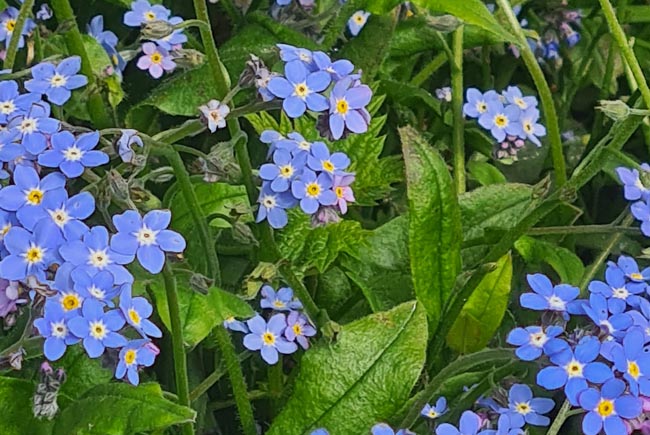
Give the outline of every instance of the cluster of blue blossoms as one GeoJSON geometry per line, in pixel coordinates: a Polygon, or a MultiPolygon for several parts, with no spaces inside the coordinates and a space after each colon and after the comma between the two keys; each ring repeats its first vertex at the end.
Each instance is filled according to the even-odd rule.
{"type": "Polygon", "coordinates": [[[268,320],[258,314],[245,322],[239,321],[232,316],[225,320],[223,325],[228,329],[244,333],[243,343],[246,348],[253,351],[260,351],[263,360],[271,365],[276,364],[279,359],[279,354],[293,354],[298,348],[297,343],[305,350],[309,348],[309,337],[316,335],[316,330],[306,315],[299,311],[303,308],[301,302],[294,297],[292,288],[286,287],[280,288],[277,292],[269,285],[264,285],[261,290],[262,298],[260,302],[261,309],[272,310],[268,320]]]}
{"type": "MultiPolygon", "coordinates": [[[[0,53],[0,58],[4,59],[8,47],[13,36],[17,32],[15,27],[16,27],[19,14],[19,10],[15,7],[9,6],[0,13],[0,41],[4,45],[3,49],[0,53]]],[[[36,27],[36,22],[28,17],[19,33],[19,37],[18,48],[23,48],[25,45],[25,38],[29,36],[36,27]]],[[[36,13],[37,19],[47,20],[52,16],[48,6],[44,5],[45,9],[42,9],[36,13]]]]}
{"type": "MultiPolygon", "coordinates": [[[[142,70],[146,70],[153,78],[158,79],[166,72],[172,72],[177,66],[174,60],[174,52],[182,48],[183,44],[187,42],[187,37],[183,32],[183,28],[177,28],[184,20],[180,17],[171,15],[171,11],[160,4],[151,5],[147,0],[136,0],[131,5],[131,9],[125,13],[123,22],[126,26],[144,29],[142,36],[147,42],[142,43],[140,48],[142,54],[137,61],[137,67],[142,70]],[[156,26],[159,28],[148,31],[148,26],[156,26]]],[[[118,73],[122,72],[126,66],[126,62],[123,56],[117,51],[118,38],[113,32],[104,30],[102,16],[96,16],[91,21],[88,27],[88,32],[100,43],[107,53],[118,73]]]]}
{"type": "Polygon", "coordinates": [[[480,126],[489,131],[496,141],[495,154],[497,158],[516,156],[518,150],[524,146],[526,139],[538,146],[542,146],[539,138],[546,135],[546,128],[539,123],[540,113],[538,107],[538,100],[532,96],[524,96],[519,87],[511,86],[500,94],[494,90],[490,90],[484,93],[475,88],[469,88],[466,92],[466,101],[463,107],[464,116],[477,119],[480,126]]]}
{"type": "Polygon", "coordinates": [[[109,162],[109,155],[96,149],[101,135],[96,131],[76,135],[51,115],[51,104],[62,105],[71,97],[71,91],[87,84],[86,76],[78,74],[81,59],[72,56],[55,65],[45,62],[32,68],[32,78],[24,83],[25,92],[21,92],[17,81],[0,81],[0,149],[1,175],[9,184],[0,189],[0,295],[0,313],[7,314],[16,310],[18,304],[32,300],[35,307],[43,307],[43,316],[35,320],[34,325],[45,339],[44,354],[51,362],[61,358],[67,347],[81,342],[89,357],[99,358],[107,348],[120,349],[116,378],[126,377],[133,384],[138,384],[138,366],[151,366],[158,350],[148,337],[159,337],[163,334],[150,320],[153,308],[144,298],[132,296],[133,275],[124,267],[136,259],[150,273],[159,273],[164,265],[166,252],[182,253],[186,241],[176,232],[167,229],[172,215],[166,210],[153,210],[142,216],[135,209],[113,216],[112,223],[117,230],[112,236],[105,226],[89,226],[83,222],[95,212],[95,199],[88,191],[69,196],[65,183],[81,176],[84,172],[109,162]],[[120,332],[127,324],[142,338],[129,340],[120,332]]]}
{"type": "Polygon", "coordinates": [[[650,165],[644,163],[640,165],[639,169],[620,167],[616,169],[617,174],[624,187],[624,197],[629,201],[634,201],[631,207],[632,214],[640,223],[641,232],[647,237],[650,237],[650,188],[646,187],[650,181],[650,165]]]}

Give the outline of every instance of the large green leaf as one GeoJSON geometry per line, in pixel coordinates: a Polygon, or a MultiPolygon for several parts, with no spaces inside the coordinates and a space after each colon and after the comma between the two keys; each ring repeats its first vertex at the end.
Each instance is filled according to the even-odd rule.
{"type": "Polygon", "coordinates": [[[341,262],[346,274],[355,285],[360,288],[373,311],[377,312],[387,310],[414,297],[409,260],[408,245],[408,219],[404,216],[400,216],[374,230],[366,239],[368,246],[358,258],[344,256],[341,262]]]}
{"type": "Polygon", "coordinates": [[[418,303],[408,302],[390,311],[371,315],[343,327],[338,340],[334,345],[322,344],[313,348],[303,357],[293,394],[280,414],[275,420],[267,435],[309,435],[315,428],[326,427],[331,433],[350,434],[367,433],[372,425],[390,417],[403,405],[420,374],[425,360],[427,329],[425,312],[418,303]]]}
{"type": "MultiPolygon", "coordinates": [[[[206,296],[183,285],[183,281],[179,280],[178,290],[180,314],[184,343],[188,346],[193,347],[204,339],[214,327],[222,323],[226,318],[231,316],[245,319],[253,316],[254,312],[248,304],[237,296],[215,287],[209,289],[206,296]]],[[[157,312],[169,331],[171,325],[167,298],[165,289],[161,282],[157,281],[150,284],[150,288],[154,295],[157,312]]]]}
{"type": "Polygon", "coordinates": [[[585,268],[580,258],[571,251],[565,248],[546,241],[540,240],[527,236],[523,236],[515,243],[515,247],[520,254],[529,265],[545,263],[551,266],[557,273],[563,283],[578,285],[582,278],[585,268]]]}
{"type": "Polygon", "coordinates": [[[63,358],[56,363],[56,367],[60,367],[64,369],[66,373],[66,380],[61,386],[61,391],[60,403],[63,407],[71,400],[77,398],[91,388],[97,385],[109,382],[113,376],[113,371],[103,366],[100,359],[90,359],[80,345],[68,347],[66,353],[63,358]]]}
{"type": "Polygon", "coordinates": [[[500,325],[507,308],[511,289],[512,275],[512,260],[511,255],[507,254],[498,261],[494,270],[484,276],[468,300],[453,325],[447,336],[447,342],[451,348],[461,353],[465,354],[477,351],[486,346],[500,325]]]}
{"type": "Polygon", "coordinates": [[[406,168],[408,202],[409,206],[409,250],[412,276],[416,297],[424,306],[430,320],[430,327],[435,328],[439,321],[443,307],[453,287],[461,267],[460,251],[461,237],[460,211],[450,175],[445,162],[435,149],[425,142],[412,127],[404,127],[399,130],[406,168]]]}
{"type": "Polygon", "coordinates": [[[123,383],[111,383],[95,387],[63,410],[56,420],[53,435],[132,435],[141,432],[159,430],[182,423],[193,421],[196,414],[192,409],[178,405],[164,398],[159,385],[154,383],[144,384],[136,387],[123,383]]]}
{"type": "Polygon", "coordinates": [[[0,433],[3,435],[49,435],[51,431],[52,422],[35,419],[32,412],[32,396],[36,390],[36,386],[33,382],[25,380],[5,377],[0,377],[0,433]]]}

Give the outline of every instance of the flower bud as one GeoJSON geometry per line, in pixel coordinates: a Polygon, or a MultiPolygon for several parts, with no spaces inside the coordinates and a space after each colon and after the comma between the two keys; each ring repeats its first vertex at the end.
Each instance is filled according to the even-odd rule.
{"type": "Polygon", "coordinates": [[[606,116],[615,121],[620,121],[624,120],[629,117],[631,111],[628,105],[623,102],[619,100],[600,100],[599,103],[600,105],[595,108],[603,112],[606,116]]]}
{"type": "Polygon", "coordinates": [[[176,49],[171,52],[172,57],[174,58],[174,62],[180,67],[190,69],[202,65],[204,62],[205,55],[197,50],[191,49],[187,49],[184,48],[180,49],[176,49]]]}
{"type": "Polygon", "coordinates": [[[462,23],[459,19],[452,15],[441,15],[439,16],[427,16],[426,21],[427,25],[428,25],[436,30],[444,33],[448,33],[453,31],[457,29],[462,23]]]}
{"type": "Polygon", "coordinates": [[[141,28],[141,33],[143,38],[155,40],[164,38],[172,34],[174,30],[174,26],[167,21],[163,20],[155,20],[144,23],[141,28]]]}

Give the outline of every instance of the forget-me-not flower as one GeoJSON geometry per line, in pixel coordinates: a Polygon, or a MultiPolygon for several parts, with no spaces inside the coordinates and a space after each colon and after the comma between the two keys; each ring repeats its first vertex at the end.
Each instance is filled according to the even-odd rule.
{"type": "Polygon", "coordinates": [[[423,416],[430,419],[435,419],[439,417],[447,412],[447,402],[445,397],[439,397],[436,402],[434,406],[433,406],[428,403],[424,406],[420,413],[423,416]]]}
{"type": "Polygon", "coordinates": [[[256,220],[258,223],[266,219],[272,227],[276,229],[283,228],[288,223],[288,217],[286,210],[295,206],[297,202],[290,192],[274,192],[271,188],[269,183],[264,183],[261,190],[258,200],[259,208],[256,220]]]}
{"type": "Polygon", "coordinates": [[[291,354],[297,350],[297,344],[286,340],[283,336],[284,329],[286,328],[286,318],[284,314],[280,313],[271,317],[268,323],[259,315],[247,321],[247,326],[251,332],[244,337],[243,344],[247,349],[255,351],[260,350],[262,358],[269,364],[273,365],[277,363],[279,358],[278,353],[287,354],[291,354]]]}
{"type": "Polygon", "coordinates": [[[292,157],[291,153],[283,149],[277,149],[273,154],[273,163],[267,163],[262,165],[259,172],[260,178],[269,182],[271,189],[275,192],[284,192],[289,190],[292,182],[295,178],[301,174],[307,160],[307,156],[303,154],[296,157],[292,157]]]}
{"type": "Polygon", "coordinates": [[[352,36],[357,36],[365,25],[371,13],[366,11],[358,10],[352,15],[348,21],[347,26],[352,36]]]}
{"type": "Polygon", "coordinates": [[[331,190],[332,184],[331,177],[325,173],[318,174],[306,168],[300,178],[292,182],[291,190],[294,197],[300,200],[300,206],[303,211],[308,214],[315,214],[321,204],[325,206],[336,204],[337,200],[336,194],[331,190]]]}
{"type": "Polygon", "coordinates": [[[307,69],[302,61],[290,61],[285,66],[285,77],[280,76],[271,78],[268,87],[269,91],[279,98],[283,99],[283,109],[288,116],[292,118],[297,118],[304,114],[307,108],[314,111],[322,111],[328,108],[328,103],[326,98],[319,93],[327,88],[331,82],[331,78],[330,74],[324,71],[319,71],[311,72],[307,69]]]}
{"type": "Polygon", "coordinates": [[[8,129],[16,129],[21,135],[20,142],[29,153],[36,155],[40,154],[47,147],[48,141],[48,136],[57,132],[60,126],[60,121],[50,117],[50,105],[44,102],[40,102],[32,105],[26,113],[15,117],[10,120],[7,126],[8,129]]]}
{"type": "Polygon", "coordinates": [[[34,325],[37,329],[40,335],[45,338],[43,350],[46,358],[51,361],[55,361],[61,358],[65,352],[68,345],[76,344],[80,340],[71,334],[68,325],[69,318],[59,304],[55,303],[49,303],[49,299],[45,305],[43,317],[35,320],[34,325]]]}
{"type": "Polygon", "coordinates": [[[556,325],[552,325],[545,328],[538,326],[531,326],[524,328],[516,328],[510,331],[506,341],[511,345],[518,346],[515,353],[519,359],[526,361],[532,361],[540,357],[543,353],[547,355],[551,355],[565,349],[569,345],[564,341],[557,338],[563,331],[562,327],[556,325]]]}
{"type": "Polygon", "coordinates": [[[142,45],[143,55],[137,60],[137,67],[142,70],[147,70],[153,78],[157,79],[161,77],[165,71],[169,72],[175,69],[176,64],[167,50],[162,47],[158,46],[155,43],[147,42],[142,45]]]}
{"type": "Polygon", "coordinates": [[[83,346],[90,358],[97,358],[103,354],[106,347],[111,348],[117,348],[127,345],[127,340],[117,332],[124,326],[125,320],[117,309],[104,312],[104,304],[94,299],[86,299],[83,304],[80,316],[70,319],[68,323],[71,332],[77,337],[83,340],[83,346]]]}
{"type": "Polygon", "coordinates": [[[350,77],[346,77],[336,83],[330,95],[329,104],[329,125],[332,136],[335,140],[341,138],[346,129],[355,133],[363,133],[367,131],[370,117],[365,107],[370,102],[372,95],[371,89],[366,85],[353,85],[353,81],[350,77]]]}
{"type": "Polygon", "coordinates": [[[78,74],[81,68],[81,58],[78,56],[73,56],[63,60],[57,65],[47,62],[43,62],[35,66],[31,70],[33,79],[26,81],[25,86],[27,90],[34,93],[46,95],[49,101],[54,104],[61,106],[69,100],[71,96],[71,91],[84,86],[88,83],[88,78],[82,74],[78,74]]]}
{"type": "Polygon", "coordinates": [[[172,12],[163,6],[158,4],[152,5],[146,0],[136,0],[131,5],[131,10],[126,12],[124,16],[124,24],[131,27],[138,27],[148,22],[159,20],[167,21],[172,12]]]}
{"type": "Polygon", "coordinates": [[[125,375],[129,382],[136,387],[139,383],[138,366],[149,367],[153,365],[157,352],[153,350],[154,345],[149,340],[143,339],[137,339],[129,342],[120,350],[118,362],[116,367],[115,376],[118,379],[123,379],[125,375]]]}
{"type": "Polygon", "coordinates": [[[528,274],[527,280],[534,293],[525,293],[520,296],[520,303],[522,307],[528,308],[534,310],[544,310],[555,311],[561,314],[568,320],[567,308],[569,304],[575,300],[579,295],[579,288],[565,284],[560,284],[554,287],[549,278],[542,274],[528,274]]]}
{"type": "Polygon", "coordinates": [[[611,379],[603,385],[600,391],[594,388],[587,389],[579,395],[580,406],[587,411],[582,423],[582,430],[585,435],[597,435],[604,429],[605,435],[620,435],[628,432],[623,419],[630,419],[638,417],[642,411],[642,405],[641,400],[637,398],[625,393],[625,383],[619,379],[611,379]]]}
{"type": "Polygon", "coordinates": [[[53,149],[44,151],[38,158],[38,162],[42,166],[53,168],[57,167],[69,178],[76,178],[83,174],[85,168],[90,168],[100,166],[108,162],[109,158],[107,154],[102,151],[93,149],[99,144],[99,132],[83,133],[76,138],[73,134],[68,131],[61,131],[51,136],[51,143],[53,149]]]}

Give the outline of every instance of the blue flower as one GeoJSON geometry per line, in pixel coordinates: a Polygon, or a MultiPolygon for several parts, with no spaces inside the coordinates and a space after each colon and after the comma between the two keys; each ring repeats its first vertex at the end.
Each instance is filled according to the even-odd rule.
{"type": "Polygon", "coordinates": [[[490,131],[493,137],[499,142],[504,141],[507,135],[516,136],[523,135],[521,123],[519,122],[521,114],[521,109],[515,105],[510,105],[504,106],[499,99],[490,103],[488,111],[480,116],[478,122],[484,128],[490,131]]]}
{"type": "Polygon", "coordinates": [[[309,435],[329,435],[329,432],[326,430],[322,428],[320,428],[310,433],[312,434],[309,435]]]}
{"type": "Polygon", "coordinates": [[[632,317],[628,314],[617,310],[621,309],[620,305],[610,305],[603,295],[592,293],[589,298],[589,302],[582,305],[585,314],[598,326],[608,334],[613,336],[619,338],[625,335],[625,330],[631,326],[633,322],[632,317]],[[612,314],[609,313],[614,310],[612,314]]]}
{"type": "Polygon", "coordinates": [[[366,85],[354,85],[353,81],[349,76],[336,83],[330,95],[329,104],[329,126],[333,139],[340,139],[346,129],[355,133],[363,133],[367,131],[370,120],[370,116],[365,107],[370,101],[372,96],[372,90],[366,85]]]}
{"type": "Polygon", "coordinates": [[[10,255],[4,257],[0,263],[0,276],[8,280],[21,280],[31,275],[35,276],[39,281],[44,282],[46,277],[45,271],[57,258],[56,248],[60,240],[56,234],[52,234],[48,227],[38,224],[32,233],[20,227],[12,227],[4,238],[4,245],[10,255]]]}
{"type": "Polygon", "coordinates": [[[610,367],[601,362],[594,362],[600,353],[600,342],[595,336],[583,337],[573,352],[569,349],[550,356],[550,360],[554,365],[543,368],[537,375],[537,384],[549,390],[553,390],[563,387],[567,398],[574,406],[578,406],[578,397],[580,393],[588,388],[587,381],[599,384],[611,379],[613,375],[610,367]]]}
{"type": "Polygon", "coordinates": [[[374,435],[416,435],[408,429],[401,429],[396,432],[388,425],[384,423],[378,423],[371,428],[371,434],[374,435]]]}
{"type": "Polygon", "coordinates": [[[553,325],[548,327],[544,330],[541,326],[530,326],[526,328],[516,328],[511,331],[506,339],[508,343],[518,347],[515,352],[518,358],[525,361],[531,361],[540,357],[543,353],[549,356],[565,349],[568,345],[564,340],[555,338],[563,332],[563,327],[553,325]]]}
{"type": "Polygon", "coordinates": [[[62,357],[65,352],[68,345],[76,344],[80,340],[71,334],[68,325],[69,318],[58,303],[52,303],[49,298],[45,304],[42,318],[39,318],[34,321],[34,325],[37,329],[40,335],[45,338],[44,347],[44,354],[47,359],[51,361],[55,361],[62,357]]]}
{"type": "Polygon", "coordinates": [[[65,178],[62,174],[55,172],[46,176],[41,180],[36,172],[33,168],[26,166],[17,166],[14,171],[14,184],[6,187],[0,191],[0,204],[3,209],[15,212],[19,221],[28,229],[32,229],[36,222],[45,215],[43,208],[43,201],[52,196],[64,195],[65,178]]]}
{"type": "Polygon", "coordinates": [[[118,42],[118,37],[112,31],[104,30],[104,20],[102,15],[98,15],[91,19],[91,20],[87,27],[88,34],[92,36],[98,42],[103,45],[107,45],[113,48],[117,46],[118,42]]]}
{"type": "Polygon", "coordinates": [[[9,231],[13,226],[20,226],[20,225],[14,213],[5,211],[0,209],[0,257],[4,258],[8,253],[4,245],[4,238],[9,231]]]}
{"type": "Polygon", "coordinates": [[[47,301],[58,304],[63,310],[67,317],[71,318],[77,316],[81,308],[84,298],[81,294],[77,293],[75,290],[67,289],[62,289],[55,295],[47,299],[49,300],[47,301]]]}
{"type": "Polygon", "coordinates": [[[628,330],[623,338],[622,347],[619,343],[611,350],[616,370],[621,373],[628,383],[631,393],[637,397],[640,393],[645,396],[650,395],[650,354],[645,352],[644,347],[646,342],[644,332],[640,327],[633,327],[628,330]]]}
{"type": "Polygon", "coordinates": [[[149,367],[152,366],[159,351],[156,346],[148,340],[142,339],[129,341],[120,351],[119,356],[119,360],[116,367],[115,376],[118,379],[123,379],[125,375],[131,384],[137,386],[139,383],[139,375],[138,370],[139,366],[149,367]]]}
{"type": "Polygon", "coordinates": [[[600,392],[593,388],[589,388],[580,394],[580,406],[587,411],[582,423],[582,430],[585,435],[597,435],[604,429],[606,435],[617,435],[626,434],[628,431],[623,419],[630,419],[638,417],[642,411],[642,404],[641,400],[628,394],[624,394],[625,388],[625,383],[618,379],[611,379],[603,385],[600,392]]]}
{"type": "Polygon", "coordinates": [[[514,384],[509,391],[508,408],[500,412],[509,414],[514,426],[521,427],[526,423],[537,426],[548,426],[550,422],[549,418],[543,415],[548,413],[555,407],[555,403],[552,399],[546,398],[534,398],[532,391],[527,385],[521,384],[514,384]]]}
{"type": "Polygon", "coordinates": [[[112,307],[113,305],[112,299],[120,293],[120,287],[114,285],[114,277],[109,271],[103,271],[98,273],[91,277],[86,270],[79,269],[75,269],[71,271],[71,275],[75,291],[87,298],[93,298],[112,307]]]}
{"type": "Polygon", "coordinates": [[[27,113],[15,117],[10,120],[7,126],[8,129],[15,129],[20,133],[21,137],[20,141],[27,151],[35,155],[40,154],[47,146],[47,136],[51,135],[58,131],[60,125],[59,121],[50,117],[50,106],[44,102],[40,102],[31,106],[27,113]]]}
{"type": "Polygon", "coordinates": [[[37,11],[36,16],[37,19],[43,21],[49,20],[53,16],[53,12],[50,7],[46,4],[44,3],[45,4],[41,4],[40,9],[37,11]]]}
{"type": "Polygon", "coordinates": [[[33,103],[41,100],[40,95],[31,93],[20,95],[17,82],[12,80],[8,80],[4,81],[0,81],[0,123],[4,124],[12,118],[18,115],[26,113],[33,103]]]}
{"type": "Polygon", "coordinates": [[[632,214],[635,218],[641,222],[641,231],[646,237],[650,237],[650,204],[648,204],[647,200],[641,200],[643,201],[638,201],[631,205],[631,210],[632,214]]]}
{"type": "Polygon", "coordinates": [[[337,201],[337,195],[331,190],[332,184],[331,177],[325,173],[321,173],[317,177],[316,173],[306,168],[299,179],[292,182],[291,190],[294,197],[300,200],[300,206],[303,211],[310,215],[316,213],[320,205],[326,206],[335,204],[337,201]]]}
{"type": "Polygon", "coordinates": [[[496,91],[492,90],[489,91],[484,94],[475,88],[468,88],[466,92],[466,102],[463,107],[463,113],[470,118],[478,118],[489,111],[493,103],[499,102],[499,95],[496,91]]]}
{"type": "Polygon", "coordinates": [[[162,270],[165,260],[165,252],[182,253],[186,246],[184,238],[178,233],[167,229],[171,220],[171,212],[167,210],[153,210],[141,217],[137,211],[129,210],[120,215],[113,216],[113,222],[118,232],[111,239],[111,247],[114,251],[127,256],[135,255],[142,266],[151,273],[158,273],[162,270]]]}
{"type": "Polygon", "coordinates": [[[325,53],[321,51],[317,51],[313,53],[313,60],[316,66],[319,70],[328,72],[331,75],[333,80],[340,80],[352,73],[354,66],[349,60],[342,59],[332,62],[330,57],[325,53]]]}
{"type": "Polygon", "coordinates": [[[311,70],[315,67],[313,59],[313,53],[309,50],[302,48],[298,48],[290,45],[284,44],[277,44],[277,46],[280,50],[280,55],[281,59],[285,62],[291,62],[296,60],[300,61],[311,70]]]}
{"type": "Polygon", "coordinates": [[[270,285],[264,285],[261,290],[261,294],[263,297],[260,302],[261,308],[266,309],[272,309],[278,311],[285,311],[298,310],[303,308],[301,302],[293,297],[293,290],[287,287],[281,288],[276,293],[270,285]]]}
{"type": "Polygon", "coordinates": [[[282,149],[277,149],[273,154],[273,163],[263,164],[260,168],[259,174],[262,179],[269,182],[271,190],[275,192],[284,192],[289,190],[292,181],[301,174],[307,160],[307,156],[303,154],[296,157],[292,157],[289,151],[282,149]]]}
{"type": "Polygon", "coordinates": [[[115,285],[119,285],[129,282],[133,282],[133,277],[126,269],[123,265],[133,261],[133,255],[127,255],[116,252],[109,247],[109,235],[107,229],[102,226],[94,226],[83,236],[82,240],[76,240],[70,241],[59,248],[59,252],[65,261],[72,263],[74,266],[86,272],[91,276],[105,270],[111,273],[115,280],[115,285]]]}
{"type": "MultiPolygon", "coordinates": [[[[305,350],[309,348],[309,342],[308,338],[316,335],[317,331],[310,323],[307,317],[303,314],[297,311],[291,311],[287,317],[287,325],[284,334],[285,338],[290,341],[295,341],[305,350]]],[[[295,305],[294,300],[290,303],[295,305]]],[[[284,289],[280,289],[281,292],[284,289]]]]}
{"type": "Polygon", "coordinates": [[[318,93],[326,89],[329,85],[331,81],[330,74],[324,71],[309,72],[302,61],[290,61],[285,66],[285,77],[273,77],[270,81],[268,87],[269,91],[279,98],[284,99],[283,104],[283,109],[288,116],[292,118],[297,118],[304,114],[307,108],[314,111],[322,111],[328,108],[328,103],[326,98],[322,95],[318,93]]]}
{"type": "Polygon", "coordinates": [[[289,192],[285,192],[279,193],[272,190],[269,183],[264,183],[262,187],[258,201],[260,205],[256,219],[257,223],[267,219],[272,228],[278,229],[285,227],[289,219],[285,210],[295,206],[297,202],[289,192]]]}
{"type": "Polygon", "coordinates": [[[439,397],[436,402],[435,406],[431,406],[428,402],[422,409],[420,414],[425,417],[431,419],[435,419],[443,415],[447,412],[447,402],[445,397],[439,397]]]}
{"type": "MultiPolygon", "coordinates": [[[[621,255],[618,259],[616,265],[623,270],[627,278],[635,282],[642,282],[650,280],[650,268],[645,268],[641,272],[635,260],[631,257],[621,255]]],[[[609,261],[608,265],[613,265],[615,264],[609,261]]]]}
{"type": "Polygon", "coordinates": [[[525,293],[520,296],[520,303],[522,307],[528,308],[534,310],[545,310],[554,311],[562,314],[565,319],[568,320],[567,308],[569,304],[577,298],[579,294],[579,288],[565,284],[560,284],[554,287],[549,278],[542,274],[528,274],[527,280],[534,293],[525,293]]]}
{"type": "Polygon", "coordinates": [[[131,5],[131,10],[126,12],[124,16],[124,24],[131,27],[138,27],[148,22],[159,20],[167,21],[171,13],[170,10],[161,5],[151,5],[147,0],[136,0],[131,5]]]}
{"type": "MultiPolygon", "coordinates": [[[[19,11],[17,8],[9,6],[0,15],[0,41],[5,41],[5,47],[8,47],[13,36],[19,15],[19,11]]],[[[24,36],[28,35],[30,33],[35,29],[36,25],[32,19],[28,18],[20,32],[19,39],[18,48],[23,48],[25,44],[24,36]]]]}
{"type": "Polygon", "coordinates": [[[531,96],[524,97],[521,91],[518,87],[510,86],[502,93],[508,103],[517,105],[522,111],[537,107],[538,103],[537,99],[535,97],[531,96]]]}
{"type": "Polygon", "coordinates": [[[497,429],[488,429],[481,432],[480,431],[480,435],[524,435],[528,432],[525,432],[521,425],[525,422],[520,418],[514,417],[510,414],[500,414],[497,423],[497,429]]]}
{"type": "Polygon", "coordinates": [[[362,10],[358,10],[352,15],[348,21],[347,26],[352,36],[357,36],[365,25],[370,15],[370,13],[362,10]]]}
{"type": "Polygon", "coordinates": [[[447,423],[443,423],[436,428],[436,435],[477,435],[481,425],[481,420],[478,415],[471,411],[464,411],[461,417],[459,427],[458,429],[452,425],[447,423]]]}
{"type": "Polygon", "coordinates": [[[83,304],[80,316],[72,318],[69,322],[70,331],[77,337],[83,339],[83,346],[90,358],[96,358],[100,356],[104,353],[106,347],[111,348],[118,348],[126,345],[127,341],[123,336],[117,333],[125,324],[125,320],[117,309],[104,312],[104,304],[94,299],[86,299],[83,304]]]}
{"type": "Polygon", "coordinates": [[[88,230],[88,226],[81,221],[91,216],[95,209],[95,198],[88,192],[82,192],[68,199],[65,189],[55,195],[50,195],[45,198],[42,203],[43,217],[39,220],[39,224],[52,226],[57,231],[67,240],[79,240],[88,230]]]}
{"type": "Polygon", "coordinates": [[[522,139],[527,139],[534,143],[536,146],[540,147],[542,142],[537,138],[546,135],[546,128],[538,122],[540,114],[538,109],[534,107],[530,107],[521,113],[520,119],[521,129],[521,133],[519,137],[522,139]]]}
{"type": "MultiPolygon", "coordinates": [[[[619,167],[615,169],[620,181],[624,184],[624,198],[630,201],[642,199],[646,202],[650,197],[650,189],[647,188],[641,180],[640,172],[636,169],[631,169],[623,167],[619,167]]],[[[644,175],[650,175],[650,165],[643,163],[640,168],[644,173],[644,175]]]]}
{"type": "Polygon", "coordinates": [[[73,134],[67,131],[64,131],[53,134],[51,138],[51,142],[53,149],[44,151],[38,158],[38,161],[41,166],[53,168],[58,168],[69,178],[75,178],[81,175],[86,167],[95,167],[100,166],[108,162],[109,158],[106,153],[93,149],[99,144],[99,132],[84,133],[75,138],[73,134]]]}
{"type": "Polygon", "coordinates": [[[610,311],[618,313],[623,312],[628,304],[632,304],[635,299],[635,295],[642,293],[646,290],[647,286],[645,283],[637,282],[627,282],[624,272],[619,267],[611,265],[607,267],[605,274],[606,282],[595,280],[590,283],[588,287],[591,292],[601,295],[608,299],[608,304],[610,311]]]}
{"type": "Polygon", "coordinates": [[[224,320],[223,324],[224,328],[234,331],[245,333],[250,332],[245,322],[240,321],[236,320],[234,316],[229,316],[224,320]]]}
{"type": "Polygon", "coordinates": [[[128,324],[135,328],[144,337],[153,337],[157,338],[162,337],[162,332],[155,324],[148,319],[153,312],[153,308],[149,302],[143,297],[132,297],[131,284],[124,284],[120,291],[120,309],[128,324]]]}
{"type": "Polygon", "coordinates": [[[81,58],[78,56],[72,56],[61,61],[57,66],[48,62],[43,62],[35,66],[31,70],[33,79],[26,81],[25,86],[28,91],[39,94],[45,94],[51,103],[61,106],[70,99],[72,90],[85,86],[88,82],[87,77],[82,74],[77,74],[81,67],[81,58]]]}
{"type": "Polygon", "coordinates": [[[341,152],[338,152],[331,154],[327,146],[321,142],[316,142],[312,145],[310,154],[307,160],[308,167],[314,171],[321,171],[328,174],[332,177],[335,175],[346,175],[344,171],[350,164],[350,160],[346,154],[341,152]]]}
{"type": "Polygon", "coordinates": [[[250,331],[244,338],[243,343],[246,348],[254,351],[261,350],[261,356],[268,364],[272,365],[277,363],[279,358],[277,353],[288,354],[294,353],[297,349],[297,344],[288,341],[282,336],[283,332],[286,327],[286,318],[284,314],[280,313],[271,317],[268,323],[259,315],[247,321],[247,325],[250,331]]]}
{"type": "Polygon", "coordinates": [[[137,130],[129,129],[121,129],[121,135],[117,142],[117,151],[123,161],[127,163],[132,163],[134,159],[135,154],[132,148],[133,145],[136,145],[140,147],[144,146],[143,140],[140,137],[137,130]]]}

